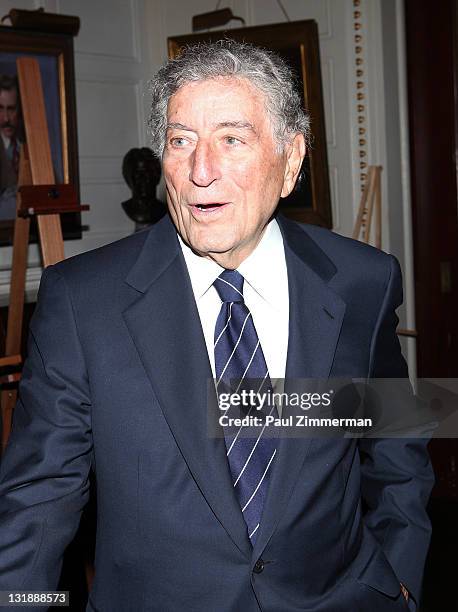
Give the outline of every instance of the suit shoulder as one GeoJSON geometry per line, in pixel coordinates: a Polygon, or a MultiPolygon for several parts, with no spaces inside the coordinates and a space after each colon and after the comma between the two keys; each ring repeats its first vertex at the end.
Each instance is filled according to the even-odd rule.
{"type": "Polygon", "coordinates": [[[117,299],[129,284],[128,279],[134,270],[139,269],[141,278],[136,280],[141,284],[144,280],[147,284],[156,272],[161,272],[161,265],[167,265],[175,256],[178,248],[178,242],[176,238],[176,231],[167,214],[164,218],[149,228],[112,243],[67,259],[47,269],[43,275],[45,280],[51,277],[60,277],[71,291],[72,295],[76,297],[97,296],[97,300],[117,299]]]}
{"type": "Polygon", "coordinates": [[[372,273],[379,271],[386,271],[390,269],[392,264],[392,260],[396,258],[379,249],[355,239],[346,237],[336,233],[331,230],[317,226],[304,224],[298,224],[301,228],[324,252],[333,263],[338,270],[354,271],[356,273],[366,271],[372,271],[372,273]]]}
{"type": "Polygon", "coordinates": [[[305,224],[298,224],[305,232],[323,248],[332,250],[337,250],[341,252],[348,252],[352,253],[356,256],[361,257],[380,258],[384,259],[388,257],[387,253],[373,246],[352,238],[347,237],[337,233],[332,230],[315,225],[305,224]]]}
{"type": "Polygon", "coordinates": [[[127,274],[127,273],[137,258],[149,234],[150,228],[125,237],[114,242],[80,254],[68,258],[58,263],[51,267],[53,271],[71,281],[75,280],[78,281],[82,279],[115,277],[118,278],[127,274]]]}

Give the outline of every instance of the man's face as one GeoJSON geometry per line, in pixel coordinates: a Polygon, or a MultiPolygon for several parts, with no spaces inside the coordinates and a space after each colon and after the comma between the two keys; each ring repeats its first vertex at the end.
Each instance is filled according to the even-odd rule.
{"type": "Polygon", "coordinates": [[[4,136],[11,139],[16,133],[19,119],[17,93],[15,89],[10,90],[0,90],[0,128],[4,136]]]}
{"type": "Polygon", "coordinates": [[[283,153],[277,152],[270,118],[266,110],[263,94],[245,79],[220,78],[186,84],[171,97],[168,107],[168,126],[163,161],[163,168],[167,191],[167,200],[172,219],[181,237],[199,255],[211,258],[227,268],[235,268],[251,253],[258,243],[266,226],[276,207],[280,197],[288,195],[292,189],[304,154],[304,139],[299,134],[283,153]]]}

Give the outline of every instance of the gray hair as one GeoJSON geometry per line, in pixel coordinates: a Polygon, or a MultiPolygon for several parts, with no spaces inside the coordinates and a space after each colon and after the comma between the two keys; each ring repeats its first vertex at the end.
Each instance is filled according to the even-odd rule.
{"type": "Polygon", "coordinates": [[[201,81],[223,77],[243,78],[248,80],[264,94],[266,102],[266,108],[271,117],[274,135],[280,152],[297,133],[303,133],[307,146],[310,141],[310,118],[304,110],[296,86],[296,80],[293,72],[281,57],[271,51],[229,39],[224,39],[214,43],[202,43],[185,47],[179,57],[171,60],[160,69],[151,83],[152,103],[149,124],[152,140],[152,147],[155,154],[161,158],[164,149],[167,125],[167,108],[170,97],[183,86],[191,82],[201,81]]]}

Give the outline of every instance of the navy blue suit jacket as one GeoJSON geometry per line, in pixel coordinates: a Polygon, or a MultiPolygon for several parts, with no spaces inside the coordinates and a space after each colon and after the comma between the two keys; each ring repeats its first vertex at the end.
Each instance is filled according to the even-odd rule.
{"type": "MultiPolygon", "coordinates": [[[[255,547],[251,548],[243,518],[234,493],[222,440],[207,437],[207,384],[211,371],[192,288],[173,225],[167,217],[149,230],[49,268],[43,274],[37,309],[31,324],[29,356],[25,365],[12,435],[0,470],[0,589],[56,589],[64,550],[73,537],[88,496],[88,478],[91,466],[96,474],[98,509],[95,580],[87,609],[105,612],[256,612],[366,612],[406,610],[399,586],[402,581],[417,600],[431,530],[424,508],[433,482],[425,440],[281,439],[255,547]],[[265,563],[252,572],[259,558],[265,563]]],[[[404,377],[407,373],[395,332],[397,321],[395,310],[403,298],[397,260],[372,248],[320,228],[302,226],[279,217],[285,245],[290,297],[290,325],[286,377],[404,377]]]]}

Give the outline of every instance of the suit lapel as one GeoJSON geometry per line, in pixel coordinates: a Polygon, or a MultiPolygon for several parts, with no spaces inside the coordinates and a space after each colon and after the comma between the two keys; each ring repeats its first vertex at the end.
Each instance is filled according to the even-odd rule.
{"type": "MultiPolygon", "coordinates": [[[[288,348],[286,370],[286,389],[288,393],[288,383],[300,378],[327,379],[330,372],[345,311],[345,302],[328,286],[328,282],[336,272],[335,266],[311,238],[297,224],[280,217],[278,219],[283,236],[288,274],[290,312],[288,348]]],[[[285,512],[294,487],[301,472],[305,478],[307,473],[301,471],[311,444],[311,438],[294,438],[282,437],[279,441],[276,464],[273,470],[258,535],[253,552],[253,558],[257,559],[273,534],[279,521],[285,512]]]]}
{"type": "MultiPolygon", "coordinates": [[[[160,224],[162,231],[156,226],[151,232],[139,257],[126,281],[140,292],[140,296],[123,314],[154,392],[177,444],[199,488],[218,519],[234,542],[245,556],[250,556],[251,550],[242,514],[234,493],[226,455],[224,439],[209,437],[207,416],[209,407],[207,388],[212,375],[198,313],[185,263],[173,227],[168,219],[160,224]]],[[[212,400],[216,402],[214,387],[210,387],[212,400]]]]}
{"type": "Polygon", "coordinates": [[[337,271],[333,263],[311,238],[297,225],[280,217],[280,226],[284,237],[288,276],[290,312],[288,351],[286,369],[286,378],[310,378],[325,379],[329,376],[344,315],[346,306],[342,298],[329,287],[329,282],[337,271]]]}

